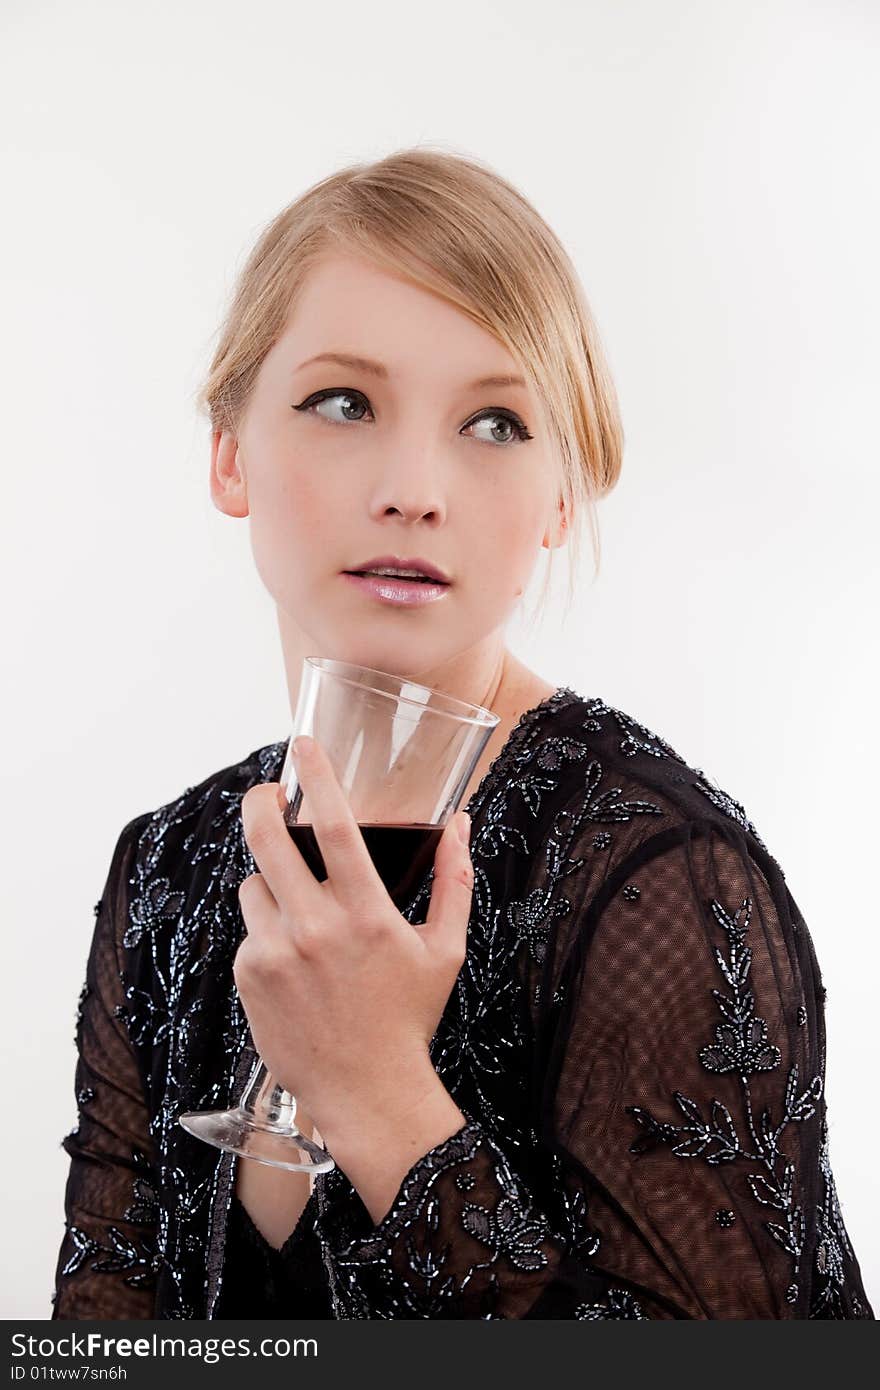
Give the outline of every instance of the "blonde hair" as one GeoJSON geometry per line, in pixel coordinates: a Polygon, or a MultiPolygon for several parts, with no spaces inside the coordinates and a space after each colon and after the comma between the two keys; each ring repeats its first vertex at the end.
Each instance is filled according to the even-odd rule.
{"type": "MultiPolygon", "coordinates": [[[[358,253],[451,303],[492,334],[511,352],[542,404],[559,466],[559,497],[564,507],[569,548],[569,605],[580,551],[579,523],[583,514],[589,515],[597,576],[600,546],[594,503],[615,486],[622,466],[623,432],[617,395],[588,302],[576,270],[555,234],[521,192],[480,161],[436,148],[420,146],[398,150],[375,162],[350,164],[313,185],[278,214],[261,233],[238,278],[205,382],[195,396],[198,408],[208,414],[212,428],[237,434],[260,364],[279,337],[311,265],[332,250],[358,253]]],[[[551,567],[549,563],[539,607],[546,601],[551,567]]]]}

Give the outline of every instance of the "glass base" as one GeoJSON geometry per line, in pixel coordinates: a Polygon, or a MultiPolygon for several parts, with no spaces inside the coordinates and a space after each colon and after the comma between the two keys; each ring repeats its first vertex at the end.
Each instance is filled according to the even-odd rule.
{"type": "Polygon", "coordinates": [[[258,1125],[240,1106],[221,1111],[188,1112],[178,1117],[178,1123],[192,1135],[218,1148],[282,1169],[320,1173],[329,1171],[337,1165],[327,1150],[308,1139],[292,1125],[270,1127],[258,1125]]]}

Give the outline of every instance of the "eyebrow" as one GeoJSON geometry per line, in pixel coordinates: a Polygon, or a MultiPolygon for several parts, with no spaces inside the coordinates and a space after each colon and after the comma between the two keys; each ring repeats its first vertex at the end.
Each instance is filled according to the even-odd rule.
{"type": "MultiPolygon", "coordinates": [[[[328,362],[358,370],[382,380],[387,380],[390,374],[387,368],[381,363],[351,353],[325,352],[308,359],[300,364],[295,370],[298,371],[315,362],[328,362]]],[[[525,388],[527,382],[519,375],[497,375],[480,378],[466,385],[465,389],[473,389],[495,387],[499,388],[517,386],[525,388]]]]}

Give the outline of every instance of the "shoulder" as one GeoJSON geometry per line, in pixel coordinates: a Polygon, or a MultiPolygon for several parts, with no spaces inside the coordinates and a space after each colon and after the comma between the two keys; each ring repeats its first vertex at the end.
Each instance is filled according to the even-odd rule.
{"type": "Polygon", "coordinates": [[[255,784],[276,780],[280,775],[288,740],[283,740],[258,747],[241,758],[210,773],[194,784],[187,786],[162,804],[135,817],[124,828],[119,842],[132,846],[138,865],[149,864],[153,870],[160,858],[167,863],[174,857],[183,864],[195,864],[228,848],[240,824],[240,803],[247,789],[255,784]]]}
{"type": "Polygon", "coordinates": [[[672,980],[693,979],[701,968],[734,969],[719,962],[718,949],[740,952],[746,940],[751,946],[742,961],[754,959],[753,970],[766,996],[772,993],[775,972],[792,971],[792,996],[802,975],[803,990],[821,990],[821,977],[806,924],[781,870],[740,801],[632,712],[572,692],[549,719],[542,720],[545,758],[556,750],[567,759],[563,799],[557,802],[546,834],[548,847],[540,869],[542,896],[557,880],[566,902],[578,906],[557,930],[555,961],[583,962],[597,932],[601,929],[603,961],[630,962],[635,973],[647,962],[666,963],[672,980]]]}
{"type": "Polygon", "coordinates": [[[598,697],[586,697],[565,686],[557,701],[551,700],[534,723],[540,734],[531,751],[536,768],[557,761],[566,771],[560,782],[560,792],[570,807],[588,801],[592,820],[619,823],[641,818],[647,836],[671,827],[705,823],[722,831],[734,831],[761,855],[769,856],[769,851],[741,801],[659,733],[654,731],[634,712],[623,710],[598,697]]]}

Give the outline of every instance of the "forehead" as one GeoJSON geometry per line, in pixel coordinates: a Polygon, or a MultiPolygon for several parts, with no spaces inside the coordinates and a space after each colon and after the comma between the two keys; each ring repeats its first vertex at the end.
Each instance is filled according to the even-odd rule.
{"type": "Polygon", "coordinates": [[[405,375],[419,360],[432,366],[447,365],[456,382],[490,372],[516,374],[521,369],[507,347],[459,308],[429,290],[366,259],[340,252],[326,255],[309,270],[286,322],[281,341],[295,354],[295,363],[325,351],[347,352],[375,359],[387,364],[390,376],[405,375]]]}

